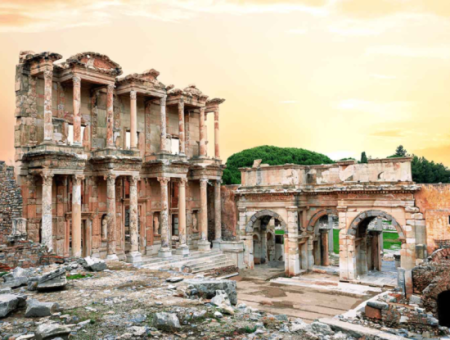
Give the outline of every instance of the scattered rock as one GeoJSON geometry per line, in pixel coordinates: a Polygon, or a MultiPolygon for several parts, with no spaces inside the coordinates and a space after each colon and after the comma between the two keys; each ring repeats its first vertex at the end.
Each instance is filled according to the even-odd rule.
{"type": "Polygon", "coordinates": [[[71,330],[68,326],[62,325],[55,323],[45,323],[38,326],[35,333],[36,340],[42,340],[53,339],[57,337],[61,337],[63,339],[68,339],[69,333],[70,335],[71,330]]]}
{"type": "Polygon", "coordinates": [[[6,317],[8,314],[16,310],[17,308],[22,307],[26,299],[26,297],[14,294],[1,294],[0,297],[0,318],[6,317]]]}
{"type": "Polygon", "coordinates": [[[98,258],[89,257],[89,256],[87,257],[79,260],[80,264],[86,269],[91,271],[96,272],[104,271],[107,267],[106,262],[98,258]]]}
{"type": "Polygon", "coordinates": [[[25,317],[42,317],[49,316],[56,312],[57,311],[59,307],[57,303],[51,302],[41,302],[37,300],[33,299],[31,299],[27,301],[27,308],[25,313],[25,317]]]}
{"type": "Polygon", "coordinates": [[[162,313],[155,313],[154,316],[153,322],[155,327],[162,330],[169,330],[181,328],[179,320],[176,314],[172,313],[160,312],[162,313]]]}
{"type": "Polygon", "coordinates": [[[216,291],[220,290],[226,292],[232,305],[237,305],[237,293],[236,288],[237,286],[236,281],[228,280],[222,280],[200,279],[190,279],[184,281],[195,289],[197,289],[198,295],[207,299],[211,299],[216,295],[216,291]]]}

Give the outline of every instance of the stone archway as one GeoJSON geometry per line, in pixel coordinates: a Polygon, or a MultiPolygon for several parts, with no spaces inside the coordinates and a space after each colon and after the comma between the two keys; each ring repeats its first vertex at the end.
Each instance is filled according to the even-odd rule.
{"type": "Polygon", "coordinates": [[[329,266],[331,262],[330,258],[334,255],[334,232],[332,226],[329,225],[325,228],[320,229],[319,223],[320,219],[326,216],[338,216],[338,211],[334,208],[328,208],[319,211],[314,214],[309,221],[306,230],[310,240],[309,245],[309,253],[313,260],[313,264],[317,266],[329,266]]]}
{"type": "Polygon", "coordinates": [[[381,210],[369,210],[359,214],[359,215],[354,218],[347,231],[347,234],[355,236],[357,229],[361,222],[368,219],[372,220],[375,218],[383,218],[392,221],[392,225],[396,228],[400,239],[403,243],[405,240],[405,235],[403,230],[399,223],[395,219],[394,217],[387,213],[381,210]]]}
{"type": "Polygon", "coordinates": [[[245,228],[246,232],[253,232],[254,230],[253,226],[258,219],[265,217],[269,217],[274,218],[279,221],[284,231],[287,232],[288,230],[287,225],[283,218],[277,213],[273,211],[269,210],[262,210],[257,212],[250,218],[250,219],[245,228]]]}
{"type": "Polygon", "coordinates": [[[327,215],[333,215],[338,216],[338,213],[336,209],[332,208],[328,208],[328,209],[321,210],[314,214],[310,220],[307,226],[307,232],[310,233],[311,233],[315,232],[315,227],[320,218],[327,215]]]}

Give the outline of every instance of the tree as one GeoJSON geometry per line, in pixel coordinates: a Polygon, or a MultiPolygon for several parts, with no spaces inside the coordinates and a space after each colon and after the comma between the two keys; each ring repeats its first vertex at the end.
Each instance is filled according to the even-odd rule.
{"type": "Polygon", "coordinates": [[[334,163],[330,158],[322,154],[298,148],[283,148],[272,146],[261,146],[241,151],[229,157],[226,163],[226,168],[223,174],[223,180],[224,184],[241,184],[241,177],[239,168],[244,167],[252,167],[254,160],[262,159],[263,163],[271,165],[281,165],[289,163],[303,165],[329,164],[334,163]]]}
{"type": "Polygon", "coordinates": [[[360,163],[368,163],[368,160],[365,152],[362,152],[361,157],[360,163]]]}
{"type": "Polygon", "coordinates": [[[399,145],[396,149],[395,155],[398,157],[405,157],[407,156],[407,152],[402,145],[399,145]]]}

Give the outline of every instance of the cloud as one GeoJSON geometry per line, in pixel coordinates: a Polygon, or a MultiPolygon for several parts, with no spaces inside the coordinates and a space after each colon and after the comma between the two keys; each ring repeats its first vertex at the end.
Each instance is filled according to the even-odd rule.
{"type": "Polygon", "coordinates": [[[404,136],[404,131],[399,129],[395,129],[391,130],[384,130],[371,133],[370,136],[379,137],[386,137],[399,138],[404,136]]]}
{"type": "Polygon", "coordinates": [[[100,25],[111,23],[113,19],[123,16],[143,17],[155,20],[174,22],[191,19],[201,14],[210,13],[222,13],[234,15],[239,15],[265,13],[280,13],[303,12],[313,15],[325,16],[328,12],[327,5],[329,0],[102,0],[98,1],[78,0],[2,0],[0,4],[0,32],[10,32],[14,31],[31,32],[65,28],[77,26],[100,25]]]}
{"type": "Polygon", "coordinates": [[[371,77],[378,79],[385,80],[390,80],[395,79],[398,77],[390,75],[376,74],[372,74],[371,77]]]}
{"type": "Polygon", "coordinates": [[[284,104],[293,104],[297,102],[296,100],[284,100],[286,101],[282,101],[279,103],[284,104]]]}
{"type": "Polygon", "coordinates": [[[382,45],[369,47],[365,50],[366,55],[381,55],[402,57],[417,58],[429,58],[450,59],[450,46],[434,46],[414,47],[410,46],[390,45],[382,45]]]}
{"type": "Polygon", "coordinates": [[[370,114],[376,116],[377,119],[381,121],[393,121],[406,120],[411,118],[411,112],[415,104],[411,102],[401,101],[382,102],[374,101],[370,101],[352,98],[339,101],[335,106],[338,109],[342,111],[370,114]]]}
{"type": "Polygon", "coordinates": [[[450,1],[446,0],[362,0],[338,0],[336,3],[336,8],[341,12],[351,17],[364,18],[370,18],[386,16],[401,12],[404,13],[427,13],[439,16],[447,17],[450,16],[450,1]]]}

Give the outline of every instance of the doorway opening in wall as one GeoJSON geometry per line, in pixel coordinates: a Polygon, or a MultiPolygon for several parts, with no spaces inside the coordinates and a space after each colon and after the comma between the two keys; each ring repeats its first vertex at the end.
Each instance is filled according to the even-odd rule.
{"type": "Polygon", "coordinates": [[[284,262],[284,237],[285,231],[282,227],[280,221],[271,216],[263,216],[257,219],[253,225],[253,259],[255,265],[265,264],[269,264],[269,266],[275,266],[279,263],[284,262]]]}
{"type": "Polygon", "coordinates": [[[438,318],[439,322],[439,326],[450,327],[450,307],[449,309],[450,303],[450,290],[449,290],[442,292],[438,295],[437,302],[438,318]]]}
{"type": "Polygon", "coordinates": [[[129,150],[130,148],[131,150],[131,135],[130,131],[126,131],[125,140],[125,148],[129,150]]]}
{"type": "Polygon", "coordinates": [[[179,150],[180,144],[179,139],[177,138],[172,137],[170,141],[170,146],[172,155],[173,154],[179,154],[179,150]]]}
{"type": "Polygon", "coordinates": [[[68,127],[68,131],[67,142],[69,145],[73,145],[74,139],[74,128],[73,124],[69,124],[68,127]]]}
{"type": "Polygon", "coordinates": [[[322,266],[339,265],[339,240],[338,217],[332,214],[328,214],[320,217],[317,221],[314,226],[313,250],[314,264],[316,266],[322,266]]]}

